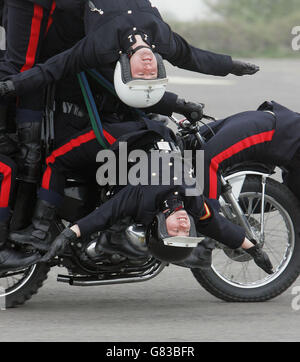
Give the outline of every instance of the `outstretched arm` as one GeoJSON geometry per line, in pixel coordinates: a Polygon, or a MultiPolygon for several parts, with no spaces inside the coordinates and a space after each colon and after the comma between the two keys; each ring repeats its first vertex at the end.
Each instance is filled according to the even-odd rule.
{"type": "Polygon", "coordinates": [[[229,56],[208,51],[197,48],[191,45],[183,38],[178,34],[172,31],[171,36],[171,48],[169,54],[165,54],[164,57],[166,59],[172,64],[180,68],[192,71],[218,76],[225,76],[231,73],[237,75],[255,74],[259,69],[259,67],[255,65],[234,60],[229,56]]]}

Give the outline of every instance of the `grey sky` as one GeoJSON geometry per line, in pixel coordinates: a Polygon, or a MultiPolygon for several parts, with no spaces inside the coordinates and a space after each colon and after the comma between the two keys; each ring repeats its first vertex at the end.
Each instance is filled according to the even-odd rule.
{"type": "Polygon", "coordinates": [[[151,3],[157,7],[163,14],[169,13],[175,15],[179,19],[185,20],[189,19],[198,18],[204,17],[206,9],[202,0],[151,0],[151,3]]]}

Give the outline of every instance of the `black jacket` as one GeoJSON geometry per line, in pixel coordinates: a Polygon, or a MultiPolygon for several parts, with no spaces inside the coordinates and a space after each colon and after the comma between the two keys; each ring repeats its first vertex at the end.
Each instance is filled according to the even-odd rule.
{"type": "MultiPolygon", "coordinates": [[[[82,6],[87,0],[56,0],[55,3],[58,8],[63,9],[73,9],[73,8],[82,6]]],[[[28,0],[26,1],[32,2],[41,6],[47,9],[51,9],[52,5],[54,2],[53,0],[28,0]]]]}
{"type": "Polygon", "coordinates": [[[54,0],[26,0],[33,3],[34,3],[43,7],[47,9],[51,9],[51,8],[53,1],[54,0]]]}
{"type": "Polygon", "coordinates": [[[99,11],[92,12],[86,4],[85,20],[87,36],[70,49],[49,59],[45,64],[41,64],[26,72],[7,78],[13,80],[18,95],[31,91],[68,76],[90,68],[97,68],[100,72],[102,66],[109,66],[113,69],[119,57],[121,52],[125,52],[133,43],[135,34],[141,34],[146,42],[157,52],[172,64],[181,68],[202,73],[223,76],[229,74],[232,68],[232,60],[230,56],[221,55],[195,48],[187,43],[182,37],[172,31],[169,26],[162,19],[157,9],[153,7],[148,0],[129,0],[125,1],[115,0],[94,0],[94,4],[99,11]]]}

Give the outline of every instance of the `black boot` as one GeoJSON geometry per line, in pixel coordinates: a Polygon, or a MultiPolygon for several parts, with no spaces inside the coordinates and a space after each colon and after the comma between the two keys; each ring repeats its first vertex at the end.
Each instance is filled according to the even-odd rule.
{"type": "Polygon", "coordinates": [[[37,202],[32,221],[32,225],[31,225],[25,229],[19,231],[11,232],[8,238],[14,242],[14,243],[24,245],[30,245],[34,248],[41,251],[47,251],[53,241],[60,232],[55,222],[56,207],[49,203],[43,200],[38,200],[37,202]]]}
{"type": "Polygon", "coordinates": [[[8,247],[6,244],[6,242],[8,235],[8,230],[7,223],[0,223],[0,275],[9,271],[26,268],[36,263],[40,260],[41,256],[39,253],[34,254],[26,254],[8,247]]]}
{"type": "Polygon", "coordinates": [[[250,248],[243,250],[253,257],[254,262],[262,269],[268,274],[273,274],[273,266],[268,256],[261,248],[258,244],[250,248]]]}
{"type": "Polygon", "coordinates": [[[29,182],[35,183],[39,181],[41,170],[41,122],[18,122],[17,127],[20,151],[17,157],[17,160],[19,172],[18,176],[24,181],[29,182]]]}
{"type": "Polygon", "coordinates": [[[6,125],[7,119],[7,106],[5,105],[0,105],[0,154],[6,155],[7,156],[11,156],[18,152],[18,148],[16,144],[7,134],[7,129],[6,125]]]}
{"type": "Polygon", "coordinates": [[[184,267],[192,269],[195,268],[206,269],[210,269],[212,262],[212,251],[215,247],[215,242],[211,239],[206,238],[208,239],[205,239],[200,243],[198,245],[193,251],[186,259],[181,262],[177,263],[173,263],[173,264],[184,267]]]}

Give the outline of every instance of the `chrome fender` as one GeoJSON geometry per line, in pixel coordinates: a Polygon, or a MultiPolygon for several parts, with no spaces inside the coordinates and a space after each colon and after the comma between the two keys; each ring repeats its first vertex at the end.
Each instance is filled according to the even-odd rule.
{"type": "MultiPolygon", "coordinates": [[[[225,177],[225,180],[229,182],[232,187],[232,192],[237,201],[238,200],[245,181],[247,176],[250,175],[258,176],[263,178],[267,178],[271,176],[271,174],[254,171],[242,171],[235,173],[225,177]]],[[[221,196],[220,198],[220,202],[225,200],[223,200],[221,196]]]]}

